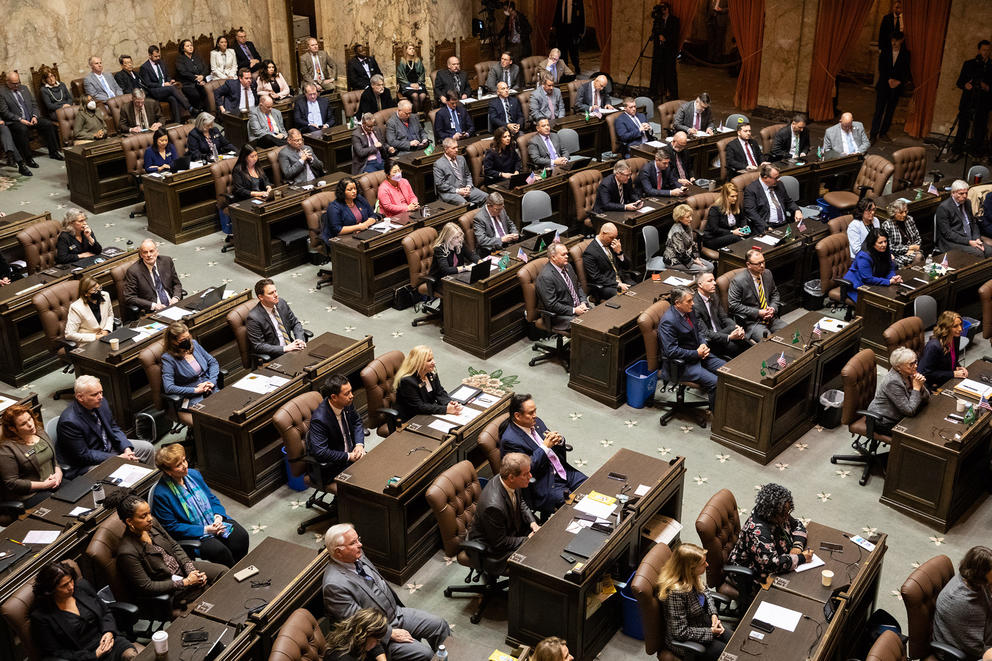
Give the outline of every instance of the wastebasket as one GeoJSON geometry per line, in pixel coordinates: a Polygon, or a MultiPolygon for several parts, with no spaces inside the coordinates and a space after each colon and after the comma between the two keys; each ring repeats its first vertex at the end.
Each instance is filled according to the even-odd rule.
{"type": "Polygon", "coordinates": [[[824,198],[817,198],[816,204],[821,210],[821,216],[817,219],[824,223],[835,216],[835,209],[824,200],[824,198]]]}
{"type": "Polygon", "coordinates": [[[630,585],[635,573],[632,573],[628,579],[626,585],[620,590],[622,614],[622,632],[626,635],[639,640],[644,640],[643,625],[638,605],[636,599],[630,592],[630,585]]]}
{"type": "Polygon", "coordinates": [[[288,484],[293,490],[301,492],[307,489],[305,481],[303,476],[294,476],[292,473],[285,446],[281,450],[283,457],[283,461],[286,472],[288,484]]]}
{"type": "Polygon", "coordinates": [[[820,405],[818,415],[818,422],[820,426],[829,429],[833,429],[840,425],[842,413],[842,408],[844,400],[844,395],[843,391],[834,389],[829,389],[820,394],[820,405]]]}
{"type": "Polygon", "coordinates": [[[823,297],[820,279],[813,279],[805,282],[803,289],[803,306],[806,310],[815,311],[820,310],[823,306],[823,297]]]}
{"type": "Polygon", "coordinates": [[[633,408],[643,408],[647,400],[654,394],[657,384],[657,372],[648,370],[647,360],[639,360],[626,369],[626,376],[627,404],[633,408]]]}

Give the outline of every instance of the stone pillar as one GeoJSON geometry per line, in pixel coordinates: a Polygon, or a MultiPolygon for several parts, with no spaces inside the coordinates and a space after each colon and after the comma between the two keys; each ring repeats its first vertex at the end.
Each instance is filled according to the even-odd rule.
{"type": "Polygon", "coordinates": [[[775,114],[790,114],[796,111],[806,111],[810,74],[813,63],[812,54],[815,36],[819,0],[765,0],[765,24],[758,97],[758,109],[775,114]]]}

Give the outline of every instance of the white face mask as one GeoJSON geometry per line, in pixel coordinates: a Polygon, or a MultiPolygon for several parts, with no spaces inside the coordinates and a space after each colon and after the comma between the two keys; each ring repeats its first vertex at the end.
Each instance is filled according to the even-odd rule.
{"type": "Polygon", "coordinates": [[[403,178],[401,173],[391,174],[391,179],[395,181],[399,181],[403,178]]]}
{"type": "Polygon", "coordinates": [[[87,104],[87,106],[86,106],[88,110],[93,111],[96,109],[96,102],[91,100],[87,104]]]}

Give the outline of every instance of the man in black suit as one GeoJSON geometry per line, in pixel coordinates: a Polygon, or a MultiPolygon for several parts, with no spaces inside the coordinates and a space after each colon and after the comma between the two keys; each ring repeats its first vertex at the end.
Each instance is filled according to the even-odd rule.
{"type": "Polygon", "coordinates": [[[434,87],[436,100],[444,103],[443,97],[449,98],[453,95],[456,100],[468,98],[472,91],[467,75],[460,67],[459,57],[453,56],[447,59],[447,69],[437,71],[434,87]]]}
{"type": "Polygon", "coordinates": [[[785,126],[776,133],[773,139],[770,157],[773,161],[789,159],[797,159],[805,156],[809,150],[810,142],[806,116],[800,113],[793,116],[790,126],[785,126]]]}
{"type": "Polygon", "coordinates": [[[671,306],[661,318],[657,331],[661,353],[665,358],[682,362],[681,380],[699,383],[707,392],[711,411],[714,405],[717,380],[716,372],[726,362],[712,354],[711,348],[706,344],[701,331],[701,325],[693,310],[693,295],[690,289],[681,286],[673,288],[669,298],[671,306]]]}
{"type": "Polygon", "coordinates": [[[572,319],[585,313],[591,308],[578,280],[576,273],[569,261],[567,247],[561,243],[553,243],[548,249],[548,262],[541,271],[536,281],[536,292],[542,308],[553,314],[552,325],[553,330],[568,330],[572,319]]]}
{"type": "Polygon", "coordinates": [[[783,185],[779,182],[780,174],[778,168],[765,162],[761,167],[759,178],[744,188],[742,208],[748,223],[756,235],[762,235],[769,227],[776,227],[802,219],[802,213],[795,201],[790,198],[783,185]]]}
{"type": "Polygon", "coordinates": [[[682,131],[678,131],[674,135],[670,144],[665,147],[668,151],[671,158],[671,166],[678,182],[682,185],[686,186],[695,181],[693,166],[693,158],[688,152],[687,147],[688,137],[686,133],[682,131]]]}
{"type": "Polygon", "coordinates": [[[598,234],[588,245],[582,255],[582,261],[590,294],[594,294],[602,301],[608,300],[618,293],[623,294],[634,283],[628,272],[631,264],[624,254],[622,246],[619,240],[617,227],[611,221],[602,225],[598,234]]]}
{"type": "Polygon", "coordinates": [[[345,468],[365,455],[363,422],[353,405],[354,396],[351,385],[347,377],[341,374],[332,374],[326,378],[319,391],[323,399],[318,407],[312,414],[306,440],[307,453],[321,463],[321,479],[327,485],[345,468]]]}
{"type": "Polygon", "coordinates": [[[957,162],[965,148],[965,144],[973,128],[973,135],[970,147],[972,155],[979,156],[984,154],[987,130],[987,120],[992,100],[992,44],[984,39],[979,42],[977,56],[964,62],[955,85],[962,90],[957,119],[958,126],[949,162],[957,162]]]}
{"type": "Polygon", "coordinates": [[[555,34],[555,45],[561,50],[561,60],[567,65],[570,57],[572,61],[575,72],[580,72],[579,53],[579,44],[585,33],[585,16],[583,0],[557,0],[554,16],[552,20],[552,28],[555,34]]]}
{"type": "Polygon", "coordinates": [[[148,47],[148,60],[142,64],[139,70],[139,77],[148,95],[159,101],[165,101],[169,103],[172,110],[172,118],[174,122],[181,122],[180,107],[189,115],[191,112],[191,105],[181,91],[181,86],[169,76],[161,59],[161,53],[159,47],[153,44],[148,47]]]}
{"type": "Polygon", "coordinates": [[[132,56],[125,54],[121,54],[118,59],[122,69],[114,74],[114,78],[124,94],[128,94],[132,93],[134,89],[145,89],[138,75],[134,70],[132,56]]]}
{"type": "Polygon", "coordinates": [[[493,192],[488,195],[486,203],[473,217],[473,233],[476,239],[476,248],[479,255],[484,258],[495,251],[502,249],[506,246],[519,240],[519,231],[505,210],[505,200],[499,192],[493,192]]]}
{"type": "Polygon", "coordinates": [[[495,92],[497,85],[500,81],[505,82],[510,88],[517,89],[521,89],[520,82],[521,72],[519,66],[513,62],[513,59],[509,51],[504,51],[500,57],[499,66],[491,66],[485,85],[485,89],[490,92],[495,92]]]}
{"type": "Polygon", "coordinates": [[[150,238],[146,238],[139,246],[140,259],[129,266],[125,274],[124,304],[136,306],[144,312],[161,310],[179,301],[182,296],[182,286],[171,257],[159,255],[157,244],[150,238]]]}
{"type": "Polygon", "coordinates": [[[246,34],[244,30],[238,30],[235,35],[236,39],[233,49],[235,53],[238,68],[247,68],[252,72],[260,70],[262,59],[254,44],[246,39],[246,34]]]}
{"type": "Polygon", "coordinates": [[[485,571],[493,577],[506,574],[506,564],[511,554],[540,528],[524,497],[524,490],[529,487],[531,478],[531,461],[528,453],[510,452],[502,456],[499,474],[488,481],[476,505],[475,516],[468,534],[468,541],[478,540],[484,542],[487,548],[485,555],[485,571]]]}
{"type": "Polygon", "coordinates": [[[889,44],[884,46],[880,44],[881,49],[878,62],[878,80],[876,84],[876,105],[869,138],[873,142],[879,137],[888,140],[887,132],[890,126],[895,109],[906,83],[911,79],[909,51],[904,48],[904,36],[902,32],[893,32],[889,44]]]}
{"type": "Polygon", "coordinates": [[[258,104],[258,97],[256,84],[253,80],[250,70],[246,68],[239,68],[238,73],[238,78],[234,80],[227,80],[214,90],[216,106],[222,112],[237,114],[244,112],[248,112],[258,104]]]}
{"type": "Polygon", "coordinates": [[[761,163],[766,160],[758,142],[751,137],[751,124],[743,123],[738,127],[736,139],[727,144],[725,149],[726,163],[728,174],[731,177],[742,171],[752,171],[757,170],[761,163]]]}
{"type": "Polygon", "coordinates": [[[699,322],[701,333],[706,344],[720,357],[728,360],[746,350],[751,344],[746,340],[746,332],[723,310],[716,292],[716,281],[713,272],[701,273],[697,278],[697,291],[693,298],[693,309],[699,322]]]}
{"type": "Polygon", "coordinates": [[[878,39],[878,43],[880,48],[889,43],[891,38],[892,34],[896,32],[905,33],[905,27],[902,2],[901,0],[893,0],[891,12],[883,16],[880,25],[878,39]]]}
{"type": "Polygon", "coordinates": [[[368,87],[372,76],[383,74],[374,57],[367,54],[365,46],[357,43],[354,47],[354,57],[348,61],[346,66],[347,82],[347,86],[350,91],[363,90],[368,87]]]}
{"type": "Polygon", "coordinates": [[[8,71],[6,78],[6,86],[0,89],[0,117],[10,131],[12,140],[25,164],[33,168],[39,167],[32,157],[29,135],[30,129],[36,129],[39,138],[45,142],[51,159],[61,161],[65,159],[60,152],[59,140],[56,127],[50,120],[39,113],[31,93],[28,88],[20,83],[19,74],[15,71],[8,71]]]}
{"type": "Polygon", "coordinates": [[[332,109],[329,101],[320,95],[317,86],[312,83],[306,83],[304,87],[305,94],[298,97],[294,103],[293,118],[296,127],[306,127],[304,133],[317,131],[331,127],[335,122],[332,109]]]}
{"type": "Polygon", "coordinates": [[[453,90],[441,98],[442,107],[435,113],[434,128],[435,141],[440,142],[449,137],[458,140],[469,137],[475,134],[475,129],[473,121],[463,105],[458,99],[457,93],[453,90]]]}
{"type": "Polygon", "coordinates": [[[613,211],[624,211],[635,210],[641,207],[643,203],[639,201],[639,197],[633,184],[630,168],[626,161],[620,160],[614,165],[613,174],[607,176],[602,179],[597,189],[597,196],[594,208],[594,212],[613,211]]]}
{"type": "Polygon", "coordinates": [[[275,285],[271,279],[266,278],[258,281],[254,288],[259,303],[248,313],[246,320],[246,330],[251,353],[275,357],[287,352],[304,350],[306,346],[303,326],[285,301],[280,299],[275,285]]]}
{"type": "Polygon", "coordinates": [[[678,99],[677,58],[679,48],[680,24],[679,18],[671,14],[671,9],[669,3],[661,2],[652,9],[653,24],[652,29],[653,52],[651,76],[651,90],[656,90],[660,99],[669,100],[678,99]]]}
{"type": "Polygon", "coordinates": [[[986,257],[992,256],[992,248],[982,241],[979,221],[975,217],[968,196],[969,184],[962,180],[955,180],[951,186],[951,195],[938,206],[935,215],[935,242],[937,250],[943,252],[954,249],[986,257]]]}
{"type": "Polygon", "coordinates": [[[668,149],[661,147],[656,150],[654,160],[641,168],[638,179],[641,192],[645,197],[669,197],[684,196],[688,194],[688,189],[678,181],[676,174],[671,166],[671,156],[668,149]]]}
{"type": "Polygon", "coordinates": [[[512,139],[515,141],[524,122],[522,107],[516,96],[510,96],[508,87],[505,82],[501,81],[496,86],[496,98],[490,99],[488,111],[490,128],[494,131],[499,127],[504,126],[509,130],[512,139]]]}

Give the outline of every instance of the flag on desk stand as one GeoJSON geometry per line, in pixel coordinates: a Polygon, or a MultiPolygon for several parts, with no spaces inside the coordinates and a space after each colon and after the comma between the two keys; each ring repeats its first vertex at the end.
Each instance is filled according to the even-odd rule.
{"type": "Polygon", "coordinates": [[[434,145],[430,144],[424,151],[424,156],[429,156],[434,153],[435,149],[434,145]]]}
{"type": "Polygon", "coordinates": [[[525,263],[529,261],[528,255],[524,252],[522,248],[518,248],[518,252],[516,256],[517,259],[525,263]]]}
{"type": "Polygon", "coordinates": [[[934,195],[938,195],[939,193],[933,181],[931,181],[927,191],[930,194],[934,195]]]}
{"type": "Polygon", "coordinates": [[[787,365],[787,362],[783,351],[777,360],[777,364],[780,369],[784,369],[787,365]]]}
{"type": "Polygon", "coordinates": [[[533,182],[537,180],[537,176],[535,172],[531,172],[531,174],[527,177],[526,182],[528,184],[532,184],[533,182]]]}
{"type": "Polygon", "coordinates": [[[949,267],[948,260],[948,253],[945,253],[941,262],[941,266],[944,268],[948,268],[949,267]]]}
{"type": "Polygon", "coordinates": [[[992,406],[989,402],[986,396],[983,394],[978,405],[978,409],[984,409],[992,411],[992,406]]]}
{"type": "Polygon", "coordinates": [[[555,234],[553,238],[552,243],[560,243],[560,237],[559,230],[556,229],[555,234]]]}
{"type": "Polygon", "coordinates": [[[377,199],[373,210],[375,214],[379,214],[380,212],[380,204],[378,200],[379,199],[377,199]]]}
{"type": "Polygon", "coordinates": [[[819,325],[818,321],[814,326],[812,330],[811,335],[813,339],[822,339],[822,330],[819,325]]]}
{"type": "Polygon", "coordinates": [[[804,223],[805,218],[803,217],[798,221],[797,228],[800,233],[804,232],[806,230],[805,221],[804,223]]]}

